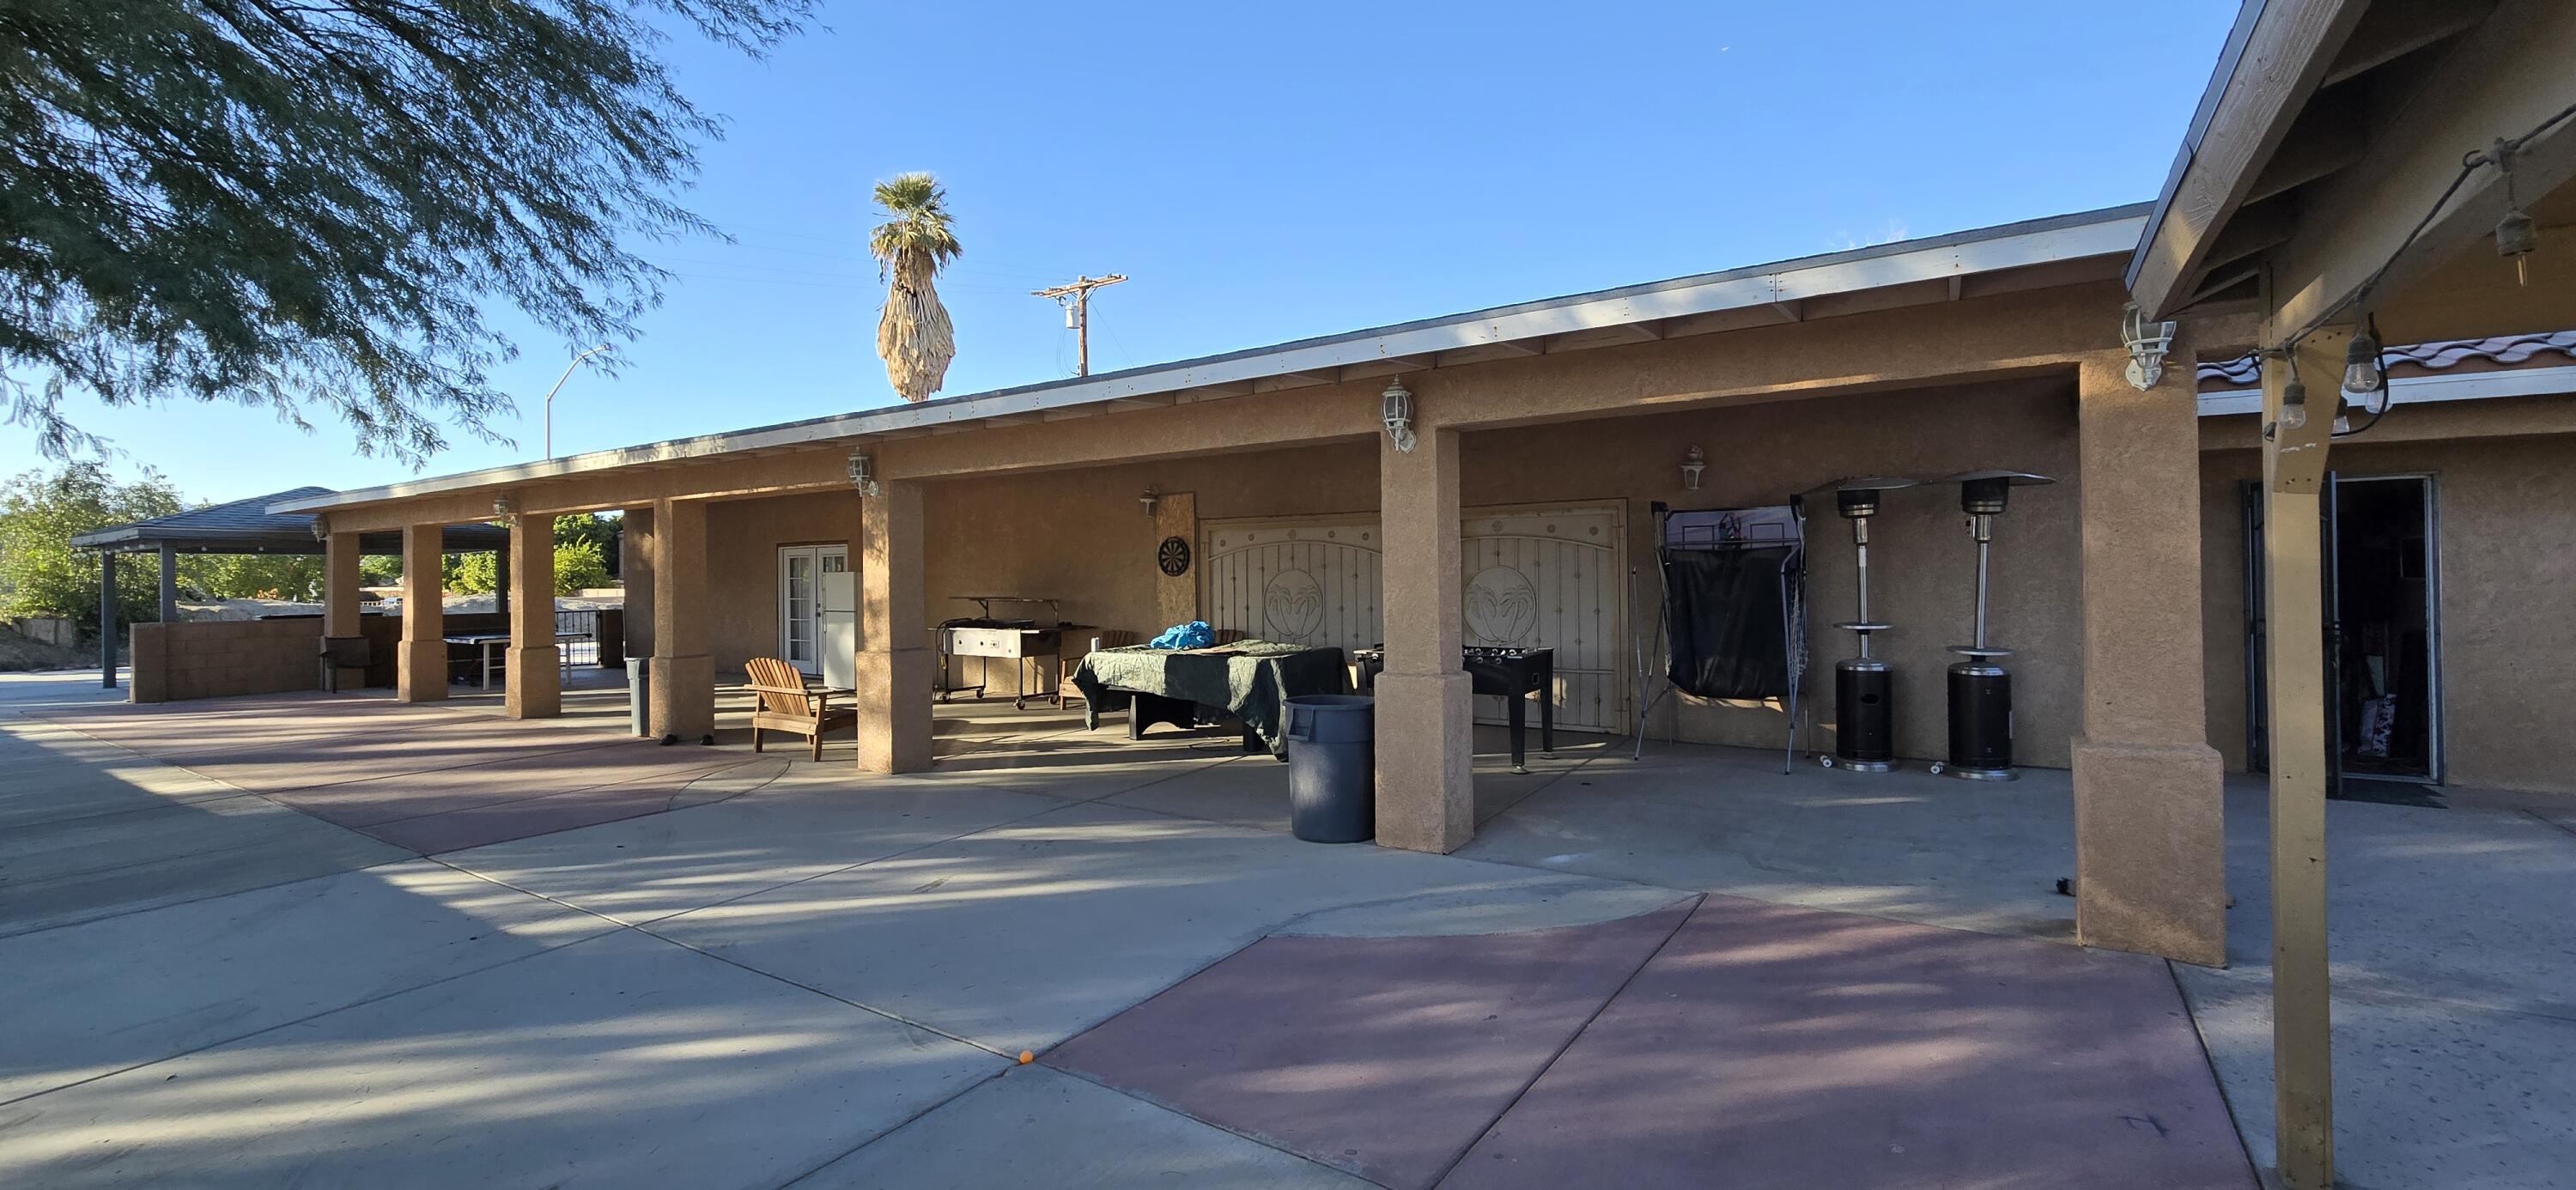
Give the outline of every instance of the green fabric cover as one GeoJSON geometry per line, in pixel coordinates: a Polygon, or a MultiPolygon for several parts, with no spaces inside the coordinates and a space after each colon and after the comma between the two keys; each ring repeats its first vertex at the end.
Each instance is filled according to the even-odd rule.
{"type": "Polygon", "coordinates": [[[1161,650],[1142,645],[1095,650],[1084,657],[1072,678],[1084,696],[1086,728],[1097,729],[1101,712],[1127,709],[1131,690],[1217,707],[1243,721],[1275,755],[1285,754],[1285,700],[1291,696],[1347,693],[1348,674],[1341,650],[1248,639],[1203,653],[1161,650]]]}

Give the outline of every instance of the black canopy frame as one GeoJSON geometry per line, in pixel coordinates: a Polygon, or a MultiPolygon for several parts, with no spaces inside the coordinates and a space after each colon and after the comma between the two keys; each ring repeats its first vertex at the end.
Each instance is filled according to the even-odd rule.
{"type": "Polygon", "coordinates": [[[1637,667],[1640,683],[1636,754],[1642,756],[1649,715],[1674,690],[1698,698],[1779,700],[1788,717],[1783,773],[1794,771],[1803,719],[1803,678],[1807,667],[1805,510],[1803,499],[1793,496],[1783,505],[1679,512],[1656,502],[1658,603],[1652,636],[1643,641],[1637,667]]]}

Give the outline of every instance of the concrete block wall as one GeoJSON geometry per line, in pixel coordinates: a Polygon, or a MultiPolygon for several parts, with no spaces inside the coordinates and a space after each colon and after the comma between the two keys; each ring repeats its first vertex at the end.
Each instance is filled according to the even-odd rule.
{"type": "Polygon", "coordinates": [[[132,626],[132,701],[142,703],[315,689],[319,683],[319,619],[140,623],[132,626]]]}
{"type": "MultiPolygon", "coordinates": [[[[131,630],[132,663],[131,701],[149,703],[319,689],[322,618],[309,616],[279,619],[135,624],[131,630]]],[[[361,632],[371,641],[373,661],[367,670],[367,686],[388,688],[394,683],[401,617],[372,615],[361,618],[361,632]]],[[[493,613],[447,615],[443,627],[456,633],[506,631],[506,617],[493,613]]],[[[602,658],[614,656],[622,645],[622,625],[614,611],[602,614],[602,658]]],[[[460,646],[455,651],[460,658],[473,651],[460,646]]]]}

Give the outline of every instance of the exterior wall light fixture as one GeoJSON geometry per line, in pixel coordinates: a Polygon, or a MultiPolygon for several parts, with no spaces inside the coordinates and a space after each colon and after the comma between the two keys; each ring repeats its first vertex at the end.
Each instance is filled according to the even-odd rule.
{"type": "Polygon", "coordinates": [[[507,495],[495,497],[493,504],[494,519],[506,525],[515,526],[517,510],[507,495]]]}
{"type": "Polygon", "coordinates": [[[327,514],[316,513],[312,518],[310,530],[317,541],[328,541],[330,534],[329,518],[327,514]]]}
{"type": "Polygon", "coordinates": [[[1384,424],[1395,450],[1399,453],[1409,453],[1414,449],[1417,439],[1412,426],[1414,411],[1413,395],[1400,378],[1392,379],[1382,394],[1384,424]]]}
{"type": "Polygon", "coordinates": [[[2144,391],[2151,388],[2161,380],[2164,370],[2164,361],[2175,333],[2176,323],[2172,321],[2148,323],[2139,307],[2133,302],[2124,307],[2123,337],[2131,357],[2126,369],[2126,380],[2137,390],[2144,391]]]}
{"type": "Polygon", "coordinates": [[[1705,453],[1701,447],[1693,445],[1688,450],[1680,467],[1684,489],[1695,491],[1700,489],[1703,476],[1707,466],[1705,453]]]}
{"type": "Polygon", "coordinates": [[[1155,514],[1161,495],[1156,486],[1150,484],[1138,498],[1144,514],[1147,518],[1152,518],[1155,514]]]}
{"type": "Polygon", "coordinates": [[[879,496],[882,490],[876,474],[873,456],[861,450],[854,449],[848,456],[846,467],[848,479],[862,497],[871,498],[879,496]]]}

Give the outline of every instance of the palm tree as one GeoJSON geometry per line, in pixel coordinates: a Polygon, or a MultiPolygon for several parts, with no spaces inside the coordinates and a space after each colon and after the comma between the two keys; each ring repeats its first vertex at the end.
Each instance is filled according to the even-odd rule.
{"type": "Polygon", "coordinates": [[[878,328],[877,351],[886,364],[889,381],[902,398],[918,402],[940,389],[955,352],[951,321],[934,288],[935,275],[962,252],[945,205],[945,193],[930,173],[906,173],[874,187],[875,202],[888,219],[873,230],[870,247],[890,288],[878,328]]]}

